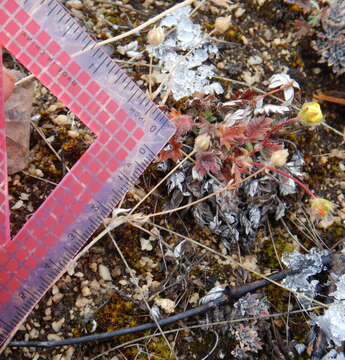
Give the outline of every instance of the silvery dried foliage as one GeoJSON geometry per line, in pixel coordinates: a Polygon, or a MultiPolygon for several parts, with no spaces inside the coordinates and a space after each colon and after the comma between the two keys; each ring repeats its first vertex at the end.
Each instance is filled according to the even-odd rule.
{"type": "Polygon", "coordinates": [[[337,277],[336,290],[329,295],[334,297],[334,302],[325,311],[323,315],[315,318],[316,324],[322,329],[329,339],[337,346],[341,344],[341,342],[345,341],[345,274],[338,277],[333,273],[333,277],[337,277]]]}
{"type": "Polygon", "coordinates": [[[258,333],[258,329],[256,325],[252,324],[244,324],[240,323],[231,331],[235,338],[237,344],[235,348],[231,353],[235,359],[248,359],[249,353],[256,353],[262,349],[263,342],[261,340],[258,333]]]}
{"type": "MultiPolygon", "coordinates": [[[[297,193],[296,184],[289,179],[278,174],[269,174],[249,179],[235,191],[224,191],[215,196],[191,207],[191,211],[197,223],[203,227],[207,227],[213,232],[223,238],[226,246],[239,241],[245,249],[249,250],[255,240],[258,229],[262,226],[269,217],[279,220],[285,215],[286,204],[283,196],[297,193]]],[[[210,194],[225,186],[225,184],[214,179],[205,177],[202,181],[193,179],[192,172],[193,163],[186,161],[167,181],[168,190],[170,194],[170,202],[165,209],[176,208],[182,204],[194,201],[210,194]]],[[[302,176],[301,167],[303,163],[303,159],[300,153],[295,152],[286,166],[286,170],[295,176],[302,176]]]]}
{"type": "Polygon", "coordinates": [[[320,281],[311,279],[309,278],[321,272],[324,268],[323,262],[322,258],[330,253],[326,250],[320,250],[317,248],[313,248],[306,254],[302,254],[297,251],[295,251],[288,253],[284,253],[282,257],[282,261],[290,270],[298,270],[297,273],[286,277],[283,281],[284,286],[292,290],[297,294],[297,298],[303,307],[307,308],[311,306],[311,301],[316,295],[316,288],[319,282],[320,281]],[[308,296],[308,299],[304,296],[308,296]]]}
{"type": "Polygon", "coordinates": [[[327,62],[329,66],[331,66],[336,74],[341,76],[345,71],[345,0],[328,0],[327,2],[329,6],[322,10],[321,15],[321,23],[323,32],[318,33],[318,39],[313,42],[313,46],[321,56],[323,62],[327,62]]]}
{"type": "Polygon", "coordinates": [[[216,56],[218,52],[218,47],[206,41],[200,25],[193,23],[190,17],[191,7],[185,6],[175,11],[162,20],[160,25],[167,30],[174,28],[163,43],[158,45],[151,45],[147,46],[148,53],[159,60],[159,65],[163,74],[170,74],[169,85],[175,100],[190,96],[197,92],[201,92],[205,94],[218,94],[223,93],[223,89],[219,82],[209,82],[214,75],[213,67],[206,63],[207,60],[216,56]]]}
{"type": "Polygon", "coordinates": [[[244,316],[249,317],[256,317],[265,316],[269,314],[269,306],[267,298],[262,296],[259,294],[253,294],[249,293],[239,299],[234,305],[234,310],[233,314],[240,318],[244,316]]]}
{"type": "Polygon", "coordinates": [[[334,349],[333,349],[327,353],[327,354],[323,356],[321,360],[345,360],[345,354],[342,352],[338,352],[334,349]]]}

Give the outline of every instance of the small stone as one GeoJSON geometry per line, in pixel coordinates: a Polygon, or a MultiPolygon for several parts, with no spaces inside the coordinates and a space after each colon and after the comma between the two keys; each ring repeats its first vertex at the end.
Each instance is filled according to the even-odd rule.
{"type": "Polygon", "coordinates": [[[52,295],[54,295],[60,292],[58,287],[55,285],[53,285],[52,290],[52,295]]]}
{"type": "Polygon", "coordinates": [[[61,340],[61,337],[56,334],[48,334],[47,337],[48,341],[56,341],[61,340]]]}
{"type": "Polygon", "coordinates": [[[71,276],[73,276],[75,272],[75,268],[77,264],[76,262],[72,262],[68,265],[67,269],[67,273],[71,276]]]}
{"type": "Polygon", "coordinates": [[[86,286],[84,287],[83,287],[81,291],[83,296],[86,297],[90,295],[91,295],[91,293],[90,289],[86,286]]]}
{"type": "Polygon", "coordinates": [[[62,326],[65,321],[65,319],[63,318],[59,319],[61,320],[55,321],[53,322],[52,325],[53,330],[57,333],[58,332],[59,332],[62,326]]]}
{"type": "Polygon", "coordinates": [[[65,353],[64,356],[65,360],[72,360],[72,357],[75,351],[76,350],[72,347],[69,347],[65,353]]]}
{"type": "Polygon", "coordinates": [[[71,124],[71,120],[68,116],[64,115],[59,115],[51,121],[55,122],[54,123],[60,126],[71,124]]]}
{"type": "Polygon", "coordinates": [[[100,264],[98,268],[98,271],[101,278],[102,279],[106,281],[111,281],[112,279],[109,269],[104,265],[102,264],[100,264]]]}
{"type": "Polygon", "coordinates": [[[21,200],[17,201],[11,208],[12,210],[16,210],[21,208],[24,204],[25,203],[21,200]]]}
{"type": "Polygon", "coordinates": [[[66,5],[74,9],[78,9],[79,10],[83,8],[84,6],[80,1],[76,0],[71,0],[66,2],[66,5]]]}
{"type": "Polygon", "coordinates": [[[214,29],[219,33],[223,33],[229,29],[231,22],[231,17],[229,16],[227,17],[220,17],[216,18],[214,26],[214,29]]]}
{"type": "Polygon", "coordinates": [[[150,241],[147,239],[141,238],[140,240],[141,246],[141,250],[146,251],[144,250],[148,251],[151,251],[153,248],[150,241]]]}
{"type": "Polygon", "coordinates": [[[240,18],[245,12],[246,10],[244,8],[238,7],[240,8],[237,8],[234,14],[234,15],[236,18],[240,18]]]}
{"type": "Polygon", "coordinates": [[[35,339],[39,337],[39,331],[37,329],[33,328],[29,333],[30,339],[35,339]]]}
{"type": "Polygon", "coordinates": [[[91,303],[91,300],[84,297],[78,297],[75,303],[75,306],[79,308],[82,308],[91,303]]]}
{"type": "Polygon", "coordinates": [[[252,56],[250,57],[249,57],[247,62],[249,66],[250,65],[258,65],[262,63],[262,58],[259,56],[252,56]]]}
{"type": "Polygon", "coordinates": [[[45,314],[46,316],[50,316],[52,312],[50,307],[47,307],[45,310],[45,314]]]}
{"type": "Polygon", "coordinates": [[[69,130],[68,132],[68,136],[72,138],[77,138],[80,134],[78,130],[69,130]]]}
{"type": "Polygon", "coordinates": [[[64,296],[62,293],[58,293],[56,294],[52,297],[52,301],[55,303],[57,303],[61,301],[64,296]]]}

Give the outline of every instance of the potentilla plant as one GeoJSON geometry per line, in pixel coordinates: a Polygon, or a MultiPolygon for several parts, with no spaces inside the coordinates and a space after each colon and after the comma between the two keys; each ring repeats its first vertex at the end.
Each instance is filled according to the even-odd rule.
{"type": "Polygon", "coordinates": [[[334,205],[327,200],[317,197],[302,180],[303,157],[297,150],[287,151],[279,134],[294,122],[298,126],[316,127],[325,121],[320,106],[314,102],[305,103],[295,117],[288,118],[294,100],[300,96],[300,85],[287,74],[276,74],[269,79],[269,91],[261,95],[252,90],[238,91],[230,96],[230,100],[224,103],[218,102],[214,95],[196,94],[191,103],[192,107],[197,108],[200,112],[198,116],[189,116],[173,109],[168,115],[171,121],[175,123],[177,130],[175,135],[159,156],[162,161],[171,160],[178,163],[188,151],[188,144],[194,141],[195,160],[186,162],[168,181],[169,190],[172,194],[170,209],[178,206],[184,201],[206,196],[218,190],[228,183],[239,184],[236,190],[222,192],[205,202],[195,205],[192,210],[197,222],[230,240],[238,240],[242,234],[245,238],[254,239],[256,232],[268,214],[273,214],[277,220],[285,215],[286,203],[285,196],[296,193],[298,186],[311,198],[311,210],[315,218],[323,218],[331,215],[334,205]],[[260,174],[247,180],[243,184],[243,180],[259,169],[260,174]],[[275,100],[280,96],[280,101],[275,100]]]}

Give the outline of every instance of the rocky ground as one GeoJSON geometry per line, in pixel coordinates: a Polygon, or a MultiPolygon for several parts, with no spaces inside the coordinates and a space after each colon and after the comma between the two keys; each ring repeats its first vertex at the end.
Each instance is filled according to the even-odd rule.
{"type": "MultiPolygon", "coordinates": [[[[267,274],[280,269],[282,252],[298,248],[293,236],[307,249],[316,246],[340,250],[345,232],[344,166],[345,152],[342,138],[323,126],[312,129],[295,129],[283,135],[303,154],[305,181],[316,194],[337,204],[332,222],[320,225],[309,218],[307,200],[300,191],[286,198],[287,209],[284,221],[271,219],[258,228],[256,239],[248,249],[241,242],[229,250],[220,237],[196,222],[188,209],[171,215],[156,217],[138,227],[125,223],[105,236],[74,264],[48,292],[16,333],[14,340],[56,340],[93,334],[136,325],[151,321],[143,296],[151,306],[159,306],[162,316],[179,313],[199,304],[199,300],[214,286],[239,285],[258,279],[255,275],[233,264],[232,260],[238,261],[262,274],[267,274]],[[181,241],[178,233],[214,249],[214,253],[187,241],[179,258],[174,257],[174,250],[181,241]],[[113,242],[117,244],[127,263],[123,261],[113,242]],[[129,268],[139,282],[135,286],[129,268]]],[[[310,358],[310,349],[299,355],[291,349],[297,344],[308,344],[308,315],[286,313],[300,309],[292,294],[274,285],[257,292],[266,296],[267,302],[257,300],[265,313],[283,315],[235,325],[208,323],[233,319],[231,306],[219,308],[208,314],[180,321],[163,330],[179,329],[168,333],[165,339],[153,330],[125,336],[102,342],[95,342],[50,349],[28,348],[7,348],[0,358],[5,359],[169,359],[230,359],[234,358],[263,359],[275,358],[279,359],[310,358]]],[[[345,94],[344,77],[335,75],[329,67],[318,62],[320,56],[311,46],[311,37],[300,39],[295,36],[294,20],[305,18],[301,7],[278,0],[243,0],[234,4],[224,0],[194,1],[193,23],[200,24],[205,34],[213,31],[216,18],[231,15],[231,27],[222,34],[212,33],[210,43],[218,46],[218,55],[206,61],[214,66],[215,78],[225,91],[215,97],[219,103],[227,101],[233,93],[253,87],[266,91],[271,75],[286,72],[301,86],[301,100],[294,103],[297,108],[320,90],[324,93],[331,90],[345,94]]],[[[37,129],[32,128],[30,162],[25,171],[10,176],[9,183],[12,230],[15,234],[66,173],[66,167],[71,167],[93,141],[93,134],[68,112],[49,91],[37,83],[32,114],[37,129]],[[36,129],[41,130],[48,143],[61,155],[59,160],[36,129]]],[[[132,29],[175,4],[175,1],[140,1],[75,0],[62,2],[98,41],[107,39],[132,29]]],[[[159,87],[151,73],[147,45],[147,29],[109,46],[107,50],[148,95],[159,87]],[[131,50],[139,55],[129,53],[126,45],[136,40],[139,44],[131,50]]],[[[133,208],[163,176],[157,159],[146,171],[123,201],[121,208],[133,208]]],[[[155,100],[168,113],[174,108],[194,116],[198,111],[188,97],[176,100],[170,95],[162,105],[166,94],[163,89],[155,100]]],[[[140,208],[141,212],[148,214],[163,210],[171,200],[166,185],[162,185],[140,208]]],[[[344,127],[343,105],[323,101],[322,107],[327,123],[342,133],[344,127]]],[[[6,53],[3,62],[10,68],[26,71],[6,53]]],[[[154,69],[158,69],[158,62],[153,58],[154,69]]]]}

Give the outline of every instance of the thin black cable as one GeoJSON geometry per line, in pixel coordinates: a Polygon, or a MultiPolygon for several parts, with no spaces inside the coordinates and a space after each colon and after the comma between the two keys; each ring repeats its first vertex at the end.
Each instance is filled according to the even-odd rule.
{"type": "MultiPolygon", "coordinates": [[[[231,302],[241,297],[250,292],[253,292],[272,283],[266,279],[262,279],[249,284],[245,284],[240,286],[232,287],[227,286],[223,292],[223,296],[218,299],[184,312],[159,320],[158,321],[159,326],[165,326],[186,318],[204,313],[218,306],[231,302]]],[[[134,333],[158,327],[155,322],[151,322],[145,324],[113,331],[103,333],[68,339],[55,341],[13,341],[8,344],[9,347],[40,347],[47,348],[78,344],[92,341],[96,341],[134,333]]],[[[298,272],[296,269],[295,271],[287,269],[267,276],[270,280],[279,281],[283,279],[287,276],[298,272]]],[[[332,259],[332,256],[323,256],[323,264],[329,264],[332,259]]]]}

